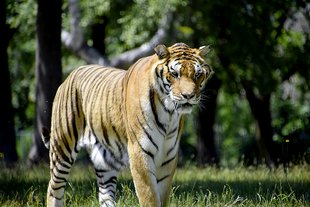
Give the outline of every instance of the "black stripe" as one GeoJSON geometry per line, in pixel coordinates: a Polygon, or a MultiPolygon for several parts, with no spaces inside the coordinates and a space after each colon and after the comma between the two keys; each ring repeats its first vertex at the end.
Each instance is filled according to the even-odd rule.
{"type": "Polygon", "coordinates": [[[168,91],[167,86],[169,89],[170,85],[163,82],[164,89],[168,92],[169,90],[168,91]]]}
{"type": "MultiPolygon", "coordinates": [[[[97,98],[101,98],[101,97],[105,92],[107,87],[109,86],[109,80],[108,78],[115,73],[115,70],[109,70],[111,71],[107,71],[106,74],[99,80],[105,80],[101,82],[100,87],[100,96],[98,95],[94,95],[96,96],[95,101],[97,98]]],[[[107,130],[106,126],[104,125],[103,116],[103,112],[100,116],[101,123],[101,127],[103,136],[105,143],[109,146],[111,146],[107,130]]],[[[108,98],[110,97],[105,97],[106,102],[105,103],[107,108],[108,104],[107,106],[108,98]]],[[[100,110],[103,111],[107,111],[107,109],[105,110],[102,109],[103,104],[101,104],[100,110]]],[[[104,113],[107,115],[107,120],[109,120],[108,113],[104,113]]],[[[109,91],[111,90],[108,90],[108,94],[109,96],[109,91]]]]}
{"type": "Polygon", "coordinates": [[[70,95],[72,99],[75,95],[75,101],[72,101],[71,99],[71,108],[73,112],[72,115],[74,117],[71,117],[72,120],[71,127],[73,131],[73,136],[74,136],[73,138],[70,131],[70,138],[71,136],[73,143],[74,141],[74,149],[75,153],[78,153],[80,151],[77,148],[78,130],[77,131],[76,120],[76,116],[80,117],[80,113],[78,105],[79,105],[79,103],[77,97],[78,94],[77,93],[75,85],[75,77],[76,76],[72,77],[72,83],[70,84],[71,88],[71,93],[70,95]]]}
{"type": "MultiPolygon", "coordinates": [[[[173,111],[168,110],[165,105],[160,99],[159,102],[164,110],[166,111],[164,112],[171,114],[173,111]]],[[[166,132],[165,131],[165,133],[166,133],[166,132]]]]}
{"type": "Polygon", "coordinates": [[[117,180],[116,176],[111,176],[108,180],[102,183],[103,182],[99,182],[100,185],[103,186],[104,186],[110,183],[116,184],[116,180],[117,180]]]}
{"type": "Polygon", "coordinates": [[[104,126],[102,120],[101,122],[101,126],[103,134],[104,139],[107,145],[111,147],[111,145],[108,135],[106,127],[104,126]]]}
{"type": "Polygon", "coordinates": [[[114,200],[115,198],[115,191],[111,189],[106,192],[102,192],[100,188],[99,191],[99,193],[103,195],[109,194],[109,196],[111,196],[114,200]],[[110,194],[108,193],[112,193],[112,195],[110,194]]]}
{"type": "Polygon", "coordinates": [[[58,200],[62,200],[64,196],[63,194],[63,196],[59,198],[55,196],[51,193],[50,192],[50,196],[51,196],[56,199],[58,200]]]}
{"type": "Polygon", "coordinates": [[[139,145],[145,154],[146,153],[148,155],[154,160],[154,155],[150,152],[144,149],[140,144],[139,142],[139,145]]]}
{"type": "Polygon", "coordinates": [[[58,181],[53,178],[52,179],[53,183],[58,184],[66,182],[67,181],[58,181]]]}
{"type": "MultiPolygon", "coordinates": [[[[96,100],[98,97],[99,96],[93,93],[97,93],[98,89],[99,88],[103,90],[102,85],[102,80],[107,77],[110,73],[106,72],[108,71],[103,71],[106,73],[102,78],[98,78],[95,83],[94,81],[96,80],[93,80],[92,84],[89,89],[90,89],[90,91],[87,96],[86,99],[90,99],[89,102],[91,99],[91,108],[90,110],[92,109],[94,104],[96,104],[96,100]]],[[[92,125],[93,121],[92,111],[90,111],[90,115],[89,119],[90,119],[89,123],[92,134],[97,138],[99,138],[98,137],[94,130],[92,125]]],[[[105,84],[106,86],[106,81],[105,84]]]]}
{"type": "Polygon", "coordinates": [[[51,186],[54,191],[56,191],[60,189],[65,187],[66,185],[65,183],[64,185],[57,187],[55,187],[51,186]]]}
{"type": "Polygon", "coordinates": [[[104,73],[109,70],[107,70],[101,66],[97,65],[93,65],[90,67],[84,69],[86,70],[82,72],[84,72],[82,75],[83,80],[84,78],[83,83],[84,83],[88,84],[87,83],[91,84],[94,82],[90,79],[95,79],[99,77],[101,73],[104,73]]]}
{"type": "Polygon", "coordinates": [[[125,147],[123,142],[122,141],[119,134],[116,129],[114,125],[112,125],[112,129],[114,132],[117,138],[117,139],[121,145],[122,149],[123,148],[125,147]]]}
{"type": "MultiPolygon", "coordinates": [[[[71,150],[68,144],[66,136],[62,125],[61,120],[57,120],[59,121],[58,127],[56,127],[56,133],[59,138],[60,142],[61,141],[63,142],[61,143],[58,142],[56,146],[57,150],[65,161],[70,164],[71,164],[72,166],[73,160],[70,155],[70,160],[64,152],[62,148],[64,146],[69,154],[71,155],[71,150]]],[[[66,91],[62,91],[61,95],[58,100],[58,115],[59,117],[63,116],[62,111],[62,105],[60,104],[67,103],[67,99],[65,100],[63,99],[64,93],[66,91]]],[[[67,109],[66,106],[65,109],[67,109]]],[[[68,131],[68,128],[67,129],[68,131]]]]}
{"type": "MultiPolygon", "coordinates": [[[[68,141],[66,137],[65,137],[62,139],[63,143],[63,144],[70,155],[71,161],[72,159],[71,155],[72,151],[69,145],[68,141]]],[[[70,130],[69,128],[68,130],[70,130]]]]}
{"type": "MultiPolygon", "coordinates": [[[[78,95],[78,91],[75,85],[75,89],[73,93],[75,94],[75,104],[77,113],[80,118],[81,112],[79,106],[80,106],[80,102],[78,97],[79,93],[78,95]]],[[[74,84],[75,80],[76,79],[73,79],[73,83],[71,84],[74,84]]]]}
{"type": "MultiPolygon", "coordinates": [[[[108,89],[110,89],[109,86],[108,81],[106,81],[104,89],[102,94],[105,94],[106,90],[107,92],[107,93],[105,97],[105,110],[101,112],[105,112],[106,116],[106,119],[109,124],[110,122],[109,112],[108,114],[107,112],[109,111],[109,107],[110,107],[108,103],[108,102],[110,98],[110,92],[112,91],[108,89]]],[[[101,122],[102,122],[101,124],[103,128],[102,129],[104,137],[105,140],[108,146],[112,146],[111,145],[107,131],[107,128],[102,125],[104,125],[102,121],[102,119],[103,113],[101,116],[101,122]]]]}
{"type": "Polygon", "coordinates": [[[62,147],[59,145],[56,146],[57,150],[57,151],[60,155],[63,160],[71,165],[73,164],[73,161],[68,157],[67,156],[63,151],[62,147]]]}
{"type": "Polygon", "coordinates": [[[145,154],[146,154],[151,157],[154,162],[154,154],[153,154],[150,152],[144,149],[137,138],[135,132],[134,134],[134,130],[130,127],[130,129],[132,137],[133,138],[135,139],[139,146],[145,154]]]}
{"type": "Polygon", "coordinates": [[[158,183],[171,176],[170,175],[170,174],[167,175],[159,179],[157,179],[157,183],[158,183]]]}
{"type": "Polygon", "coordinates": [[[124,73],[123,72],[119,72],[115,77],[113,77],[114,82],[113,83],[113,87],[111,84],[111,86],[113,89],[113,103],[116,103],[117,93],[117,91],[119,88],[115,86],[120,83],[118,82],[121,80],[123,80],[124,75],[123,75],[124,73]]]}
{"type": "Polygon", "coordinates": [[[96,167],[95,171],[100,173],[104,173],[109,171],[108,170],[102,169],[97,169],[96,167]]]}
{"type": "MultiPolygon", "coordinates": [[[[160,77],[163,78],[163,73],[164,69],[163,67],[160,71],[160,77]]],[[[165,66],[168,67],[168,66],[167,62],[165,66]]]]}
{"type": "MultiPolygon", "coordinates": [[[[142,102],[140,97],[140,102],[139,101],[140,105],[139,105],[140,109],[141,113],[142,113],[143,121],[148,127],[148,128],[152,130],[152,126],[151,128],[149,121],[147,121],[147,119],[148,115],[146,115],[144,110],[143,109],[142,105],[141,105],[143,102],[143,100],[142,102]]],[[[138,119],[139,122],[141,126],[144,126],[140,123],[142,122],[138,119]]]]}
{"type": "Polygon", "coordinates": [[[70,173],[67,171],[62,170],[57,167],[57,166],[56,164],[54,169],[56,169],[57,173],[63,174],[67,174],[66,175],[70,173]]]}
{"type": "Polygon", "coordinates": [[[55,177],[57,180],[62,180],[62,182],[67,182],[67,179],[62,177],[60,177],[56,175],[53,173],[52,179],[53,178],[55,177]]]}
{"type": "Polygon", "coordinates": [[[103,148],[101,144],[100,147],[100,148],[103,152],[103,155],[104,159],[107,164],[108,165],[113,169],[118,171],[119,169],[120,171],[120,168],[125,165],[115,157],[113,153],[109,150],[103,148]],[[112,158],[108,157],[107,156],[107,152],[109,152],[111,157],[112,157],[113,160],[111,161],[110,159],[112,158]],[[115,161],[118,162],[118,163],[121,167],[116,167],[115,162],[115,161]]]}
{"type": "Polygon", "coordinates": [[[108,149],[109,152],[112,158],[112,163],[113,161],[118,163],[121,167],[120,168],[116,168],[116,169],[120,169],[122,166],[126,166],[125,165],[119,158],[115,156],[114,152],[112,150],[108,149]]]}
{"type": "Polygon", "coordinates": [[[104,172],[105,173],[109,171],[101,169],[96,169],[95,167],[95,172],[97,177],[100,178],[104,177],[104,172]],[[103,175],[99,175],[102,173],[103,175]]]}
{"type": "Polygon", "coordinates": [[[167,156],[169,156],[169,155],[173,150],[173,148],[174,150],[178,141],[177,137],[174,144],[167,152],[167,156]]]}
{"type": "Polygon", "coordinates": [[[142,123],[140,121],[138,116],[136,117],[140,125],[144,132],[147,136],[148,138],[157,150],[158,152],[158,147],[156,143],[154,141],[152,137],[144,127],[142,123]]]}
{"type": "Polygon", "coordinates": [[[102,71],[102,68],[96,68],[94,69],[90,69],[88,73],[88,71],[84,71],[86,72],[82,74],[83,76],[81,80],[79,81],[81,82],[80,86],[80,90],[83,92],[88,92],[86,95],[85,100],[88,101],[88,99],[91,94],[93,90],[88,90],[93,88],[91,87],[95,87],[94,86],[97,78],[97,81],[102,79],[99,78],[100,73],[104,73],[107,71],[105,70],[102,71]],[[99,76],[98,74],[99,72],[99,76]],[[86,88],[86,91],[85,90],[86,88]]]}
{"type": "MultiPolygon", "coordinates": [[[[110,190],[107,192],[106,193],[102,192],[101,191],[99,188],[99,193],[103,195],[107,194],[109,192],[114,193],[111,195],[112,194],[108,194],[114,201],[115,199],[115,192],[111,190],[110,190]]],[[[101,203],[104,203],[108,200],[112,200],[110,199],[106,199],[101,203]]]]}
{"type": "Polygon", "coordinates": [[[176,158],[176,154],[175,156],[168,160],[162,163],[161,167],[165,166],[166,165],[172,161],[176,158]]]}
{"type": "Polygon", "coordinates": [[[157,79],[158,79],[162,82],[157,84],[159,84],[159,88],[162,93],[165,93],[165,91],[163,87],[163,83],[162,85],[163,81],[162,79],[163,75],[163,72],[164,68],[162,67],[163,68],[158,69],[160,68],[156,68],[155,72],[157,79]],[[158,72],[159,69],[159,74],[158,72]]]}
{"type": "Polygon", "coordinates": [[[109,187],[113,187],[114,189],[115,185],[116,184],[111,184],[103,185],[99,184],[99,187],[106,189],[111,188],[109,187]]]}
{"type": "Polygon", "coordinates": [[[96,170],[96,176],[99,178],[103,178],[104,176],[105,175],[100,175],[96,170]]]}
{"type": "Polygon", "coordinates": [[[62,167],[69,169],[71,168],[71,165],[66,165],[68,164],[61,162],[59,159],[58,162],[62,167]]]}
{"type": "MultiPolygon", "coordinates": [[[[118,151],[120,155],[120,160],[122,160],[123,157],[123,149],[121,145],[118,141],[115,141],[115,143],[117,145],[118,151]]],[[[120,162],[122,162],[120,161],[120,162]]]]}
{"type": "Polygon", "coordinates": [[[163,70],[163,68],[160,68],[160,69],[157,67],[155,71],[155,73],[156,77],[161,79],[162,78],[158,72],[158,70],[162,71],[160,70],[163,70]]]}
{"type": "Polygon", "coordinates": [[[117,167],[108,159],[107,154],[107,150],[104,148],[103,148],[102,144],[97,141],[97,142],[94,144],[98,146],[99,150],[99,155],[103,156],[103,157],[105,161],[108,166],[115,170],[119,168],[115,168],[117,167]]]}
{"type": "MultiPolygon", "coordinates": [[[[175,127],[174,129],[169,132],[168,136],[172,135],[177,131],[178,127],[175,127]]],[[[173,138],[173,137],[172,136],[172,138],[173,138]]]]}
{"type": "Polygon", "coordinates": [[[58,184],[62,183],[66,183],[68,181],[64,178],[62,178],[55,175],[53,175],[52,178],[53,182],[58,184]]]}
{"type": "Polygon", "coordinates": [[[154,93],[155,93],[154,89],[151,88],[149,92],[150,101],[151,105],[151,109],[154,116],[155,121],[158,127],[165,133],[166,133],[166,130],[164,126],[159,120],[158,114],[156,108],[154,93]]]}
{"type": "Polygon", "coordinates": [[[185,54],[183,55],[179,56],[173,60],[176,61],[181,61],[185,60],[190,61],[197,62],[197,59],[193,56],[189,54],[185,54]]]}

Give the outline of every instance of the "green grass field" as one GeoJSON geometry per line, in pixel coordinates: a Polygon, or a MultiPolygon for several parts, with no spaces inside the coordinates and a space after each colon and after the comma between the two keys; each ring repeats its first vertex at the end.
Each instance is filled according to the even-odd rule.
{"type": "MultiPolygon", "coordinates": [[[[264,167],[252,168],[248,168],[238,167],[233,169],[219,168],[197,168],[190,165],[178,169],[175,177],[169,206],[176,207],[203,206],[267,206],[310,206],[310,166],[297,166],[289,169],[286,175],[282,169],[277,169],[270,171],[264,167]]],[[[45,196],[49,178],[48,165],[33,168],[29,168],[24,166],[20,166],[12,170],[0,167],[0,206],[8,206],[12,207],[23,206],[45,206],[45,196]]],[[[94,170],[91,166],[78,164],[72,169],[70,181],[66,187],[65,198],[66,206],[99,206],[97,199],[97,189],[94,170]]],[[[138,206],[138,202],[134,192],[133,184],[128,171],[123,173],[119,176],[118,183],[117,202],[118,206],[138,206]]]]}

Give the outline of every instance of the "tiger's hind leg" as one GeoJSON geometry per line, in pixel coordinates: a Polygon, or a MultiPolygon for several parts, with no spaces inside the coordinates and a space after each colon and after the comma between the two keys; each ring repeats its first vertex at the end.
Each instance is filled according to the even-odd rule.
{"type": "Polygon", "coordinates": [[[96,172],[97,181],[99,189],[99,200],[101,207],[114,207],[116,206],[115,197],[116,190],[117,172],[113,170],[111,171],[107,171],[103,169],[101,169],[95,168],[96,172]]]}
{"type": "Polygon", "coordinates": [[[63,205],[64,192],[67,181],[69,177],[69,173],[72,166],[77,156],[78,150],[78,149],[73,147],[71,148],[71,152],[66,151],[65,148],[61,148],[61,143],[56,143],[58,144],[53,144],[51,145],[50,154],[50,174],[51,176],[48,187],[47,200],[47,206],[50,207],[62,207],[63,205]]]}
{"type": "Polygon", "coordinates": [[[106,160],[109,155],[109,152],[98,142],[97,142],[91,146],[87,147],[89,154],[95,168],[97,180],[97,182],[99,190],[99,198],[100,206],[103,207],[115,207],[116,205],[115,199],[116,187],[116,183],[117,179],[118,171],[117,169],[113,169],[106,160]]]}

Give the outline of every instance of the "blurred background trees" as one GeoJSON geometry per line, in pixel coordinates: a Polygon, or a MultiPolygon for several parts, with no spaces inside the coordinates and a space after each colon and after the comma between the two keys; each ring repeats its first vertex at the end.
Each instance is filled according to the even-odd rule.
{"type": "Polygon", "coordinates": [[[0,82],[0,86],[2,90],[3,99],[0,110],[0,147],[1,159],[4,159],[7,163],[11,163],[17,161],[17,155],[15,147],[15,142],[14,117],[12,104],[11,85],[9,68],[8,63],[8,58],[7,49],[11,38],[13,34],[13,30],[11,30],[9,26],[6,22],[6,6],[4,0],[0,4],[0,28],[1,32],[0,37],[1,41],[0,42],[0,65],[1,71],[0,82]]]}
{"type": "MultiPolygon", "coordinates": [[[[10,43],[7,38],[0,38],[1,50],[8,52],[8,59],[1,55],[7,61],[12,84],[1,80],[2,88],[8,92],[6,100],[9,105],[11,85],[13,112],[5,111],[14,116],[16,139],[16,144],[13,133],[10,138],[2,132],[8,132],[9,128],[4,127],[0,135],[0,152],[7,155],[6,149],[15,145],[18,156],[22,160],[26,159],[31,148],[42,148],[39,142],[38,135],[41,125],[36,120],[41,117],[48,126],[49,112],[43,113],[40,109],[47,99],[49,104],[51,100],[43,97],[52,97],[62,73],[64,79],[70,71],[82,64],[93,63],[126,68],[139,58],[152,53],[155,45],[159,43],[170,45],[176,42],[184,42],[193,47],[211,44],[213,51],[208,59],[217,74],[209,82],[204,94],[204,101],[194,114],[189,116],[182,140],[181,151],[183,160],[197,161],[201,165],[215,164],[227,166],[242,163],[248,165],[264,163],[270,166],[291,162],[310,162],[310,94],[309,89],[310,69],[310,19],[309,15],[310,7],[306,0],[291,1],[263,0],[254,1],[245,0],[221,1],[211,0],[207,1],[197,0],[137,0],[133,1],[111,0],[70,0],[62,2],[62,12],[53,12],[52,8],[58,4],[58,9],[61,3],[57,1],[50,2],[49,10],[43,10],[39,1],[30,0],[26,1],[8,0],[0,6],[5,15],[1,17],[1,31],[15,31],[1,34],[11,34],[10,43]],[[45,25],[58,24],[58,20],[62,20],[61,33],[61,63],[58,57],[54,57],[53,47],[58,48],[59,28],[45,25]],[[46,72],[45,76],[38,76],[40,62],[44,64],[40,69],[46,72]],[[40,31],[48,36],[40,42],[40,31]],[[7,30],[2,30],[2,25],[8,25],[7,30]],[[39,56],[41,50],[47,55],[39,56]],[[40,89],[44,89],[40,97],[39,93],[40,89]],[[45,62],[44,57],[50,60],[45,62]],[[8,45],[7,49],[1,49],[8,45]]],[[[29,156],[33,162],[44,155],[35,152],[29,156]]],[[[10,119],[1,115],[1,123],[14,123],[10,119]]],[[[5,75],[5,65],[0,72],[5,75]]]]}
{"type": "Polygon", "coordinates": [[[36,88],[35,92],[36,102],[35,113],[34,132],[32,140],[32,144],[28,158],[31,163],[36,163],[43,159],[47,159],[47,150],[42,141],[41,135],[43,126],[50,130],[51,124],[51,113],[53,100],[57,90],[62,81],[61,51],[61,24],[62,2],[61,0],[48,1],[42,0],[38,0],[37,3],[36,32],[36,57],[35,61],[36,71],[36,88]]]}

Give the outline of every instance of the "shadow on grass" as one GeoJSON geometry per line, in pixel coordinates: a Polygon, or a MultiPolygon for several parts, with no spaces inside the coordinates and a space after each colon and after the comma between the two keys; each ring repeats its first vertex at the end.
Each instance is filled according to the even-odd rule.
{"type": "MultiPolygon", "coordinates": [[[[175,181],[173,184],[174,187],[173,194],[176,198],[186,195],[190,195],[194,197],[208,196],[210,193],[221,199],[225,191],[229,190],[231,195],[243,197],[256,203],[258,203],[261,198],[268,200],[280,195],[289,195],[293,194],[298,199],[303,199],[307,205],[310,204],[310,185],[309,181],[284,181],[279,182],[271,179],[264,180],[257,182],[244,180],[228,181],[200,180],[193,177],[192,181],[175,181]]],[[[22,205],[30,203],[39,203],[39,205],[32,205],[35,206],[40,206],[45,204],[48,181],[49,181],[48,177],[43,177],[27,179],[23,176],[19,177],[18,174],[11,177],[8,175],[0,177],[0,204],[12,201],[17,201],[22,205]]],[[[84,175],[81,179],[70,181],[66,188],[66,199],[69,197],[71,201],[77,198],[80,200],[92,198],[93,200],[97,200],[97,191],[98,193],[95,177],[84,175]]],[[[132,180],[129,178],[120,178],[117,187],[117,197],[118,197],[127,193],[124,191],[131,191],[134,195],[134,186],[132,180]]],[[[68,207],[68,201],[66,201],[68,207]]]]}
{"type": "Polygon", "coordinates": [[[283,183],[272,181],[262,181],[258,182],[248,181],[209,181],[211,180],[205,181],[198,180],[193,179],[192,181],[183,182],[181,181],[175,182],[174,185],[176,189],[174,193],[177,197],[186,194],[191,194],[195,196],[201,196],[201,194],[207,195],[210,193],[214,194],[218,197],[221,198],[227,191],[235,197],[240,197],[248,199],[253,201],[253,203],[257,203],[261,199],[270,200],[280,195],[290,195],[294,194],[297,199],[302,199],[308,204],[310,204],[310,182],[291,182],[293,181],[283,183]]]}

